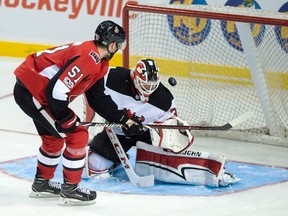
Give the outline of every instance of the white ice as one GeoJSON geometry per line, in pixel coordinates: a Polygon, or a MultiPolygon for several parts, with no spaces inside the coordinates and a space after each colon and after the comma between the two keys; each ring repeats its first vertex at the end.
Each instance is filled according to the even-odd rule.
{"type": "MultiPolygon", "coordinates": [[[[12,176],[0,170],[0,215],[3,216],[19,215],[23,216],[56,215],[83,216],[87,215],[108,216],[124,216],[131,215],[144,216],[155,215],[176,216],[180,215],[209,216],[288,216],[288,182],[281,183],[262,187],[235,193],[218,196],[167,196],[118,194],[114,193],[98,192],[97,204],[91,206],[73,207],[65,207],[57,205],[57,200],[53,199],[33,199],[28,197],[31,187],[32,182],[12,176]]],[[[22,112],[15,103],[12,95],[15,78],[13,74],[14,69],[24,60],[22,59],[0,57],[0,62],[0,87],[0,163],[7,161],[35,155],[40,144],[40,140],[36,133],[31,120],[22,112]]],[[[288,149],[283,147],[242,142],[212,138],[196,138],[194,146],[204,151],[217,152],[223,154],[229,159],[238,161],[288,167],[288,149]]]]}

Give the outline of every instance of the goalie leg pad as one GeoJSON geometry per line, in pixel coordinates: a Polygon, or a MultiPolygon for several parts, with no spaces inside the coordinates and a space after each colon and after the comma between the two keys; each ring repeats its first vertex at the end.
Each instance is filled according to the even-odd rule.
{"type": "Polygon", "coordinates": [[[161,148],[150,145],[143,142],[137,142],[137,149],[135,171],[142,175],[154,175],[155,179],[160,181],[174,183],[197,185],[202,185],[214,187],[219,187],[219,182],[222,178],[224,174],[224,164],[226,160],[224,156],[216,154],[192,150],[188,149],[178,154],[172,152],[166,151],[161,148]]]}
{"type": "Polygon", "coordinates": [[[85,164],[82,175],[82,179],[88,179],[92,177],[96,179],[101,179],[110,177],[110,169],[114,164],[113,162],[107,159],[96,153],[89,150],[89,147],[86,147],[86,152],[85,164]]]}

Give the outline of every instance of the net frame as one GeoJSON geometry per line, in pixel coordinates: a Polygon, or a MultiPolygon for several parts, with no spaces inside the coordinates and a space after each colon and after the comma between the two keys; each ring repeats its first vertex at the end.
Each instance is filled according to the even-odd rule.
{"type": "MultiPolygon", "coordinates": [[[[168,5],[165,7],[158,5],[141,5],[136,2],[129,2],[129,0],[123,9],[123,14],[122,21],[125,32],[129,32],[129,12],[131,11],[153,13],[159,13],[168,15],[171,14],[181,16],[189,16],[194,17],[215,19],[238,22],[250,23],[253,19],[253,23],[284,26],[288,26],[287,16],[278,14],[280,15],[276,18],[267,18],[267,15],[272,12],[267,11],[266,13],[257,13],[260,11],[249,8],[245,8],[245,10],[251,11],[251,14],[255,14],[258,16],[252,15],[244,15],[238,16],[243,11],[239,8],[233,7],[233,12],[230,10],[232,7],[226,5],[227,10],[223,11],[223,7],[216,7],[209,9],[211,11],[207,11],[208,6],[204,5],[200,7],[203,10],[199,10],[199,6],[195,7],[194,6],[194,10],[189,9],[183,9],[183,6],[179,5],[173,5],[173,8],[168,5]]],[[[129,34],[126,34],[127,42],[125,50],[123,52],[123,66],[128,68],[129,64],[129,34]]],[[[193,7],[193,4],[188,6],[193,7]]]]}
{"type": "MultiPolygon", "coordinates": [[[[225,7],[221,6],[219,7],[215,6],[211,7],[206,5],[189,5],[189,9],[185,9],[186,5],[141,5],[134,2],[128,2],[123,9],[123,27],[127,33],[127,44],[126,48],[123,52],[123,67],[131,67],[129,60],[129,36],[129,20],[130,12],[139,12],[161,14],[167,15],[184,16],[211,19],[230,21],[238,22],[246,24],[250,24],[252,20],[254,24],[260,24],[282,26],[288,26],[288,16],[285,14],[276,12],[256,10],[252,8],[245,8],[245,14],[243,15],[243,8],[238,8],[226,6],[225,7]]],[[[229,133],[215,132],[208,131],[199,133],[193,133],[196,135],[214,136],[218,137],[231,138],[231,134],[233,134],[233,139],[246,140],[244,141],[260,142],[268,144],[274,144],[288,146],[287,133],[287,128],[282,128],[285,135],[279,139],[279,137],[275,136],[270,136],[270,134],[264,134],[260,139],[258,136],[254,136],[249,133],[248,139],[246,135],[248,132],[239,128],[237,131],[229,131],[229,133]],[[241,131],[244,133],[237,133],[241,131]]],[[[268,129],[272,130],[274,129],[273,125],[268,129]]],[[[273,133],[277,134],[277,129],[275,129],[273,133]]],[[[253,79],[257,79],[257,77],[253,79]]]]}

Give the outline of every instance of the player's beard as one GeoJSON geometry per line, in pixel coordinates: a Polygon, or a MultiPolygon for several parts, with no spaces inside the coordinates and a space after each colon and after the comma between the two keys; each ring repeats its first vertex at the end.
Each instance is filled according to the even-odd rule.
{"type": "Polygon", "coordinates": [[[114,52],[113,53],[109,51],[109,48],[107,48],[108,53],[107,54],[104,58],[109,61],[110,60],[112,59],[114,55],[118,50],[118,49],[114,52]]]}

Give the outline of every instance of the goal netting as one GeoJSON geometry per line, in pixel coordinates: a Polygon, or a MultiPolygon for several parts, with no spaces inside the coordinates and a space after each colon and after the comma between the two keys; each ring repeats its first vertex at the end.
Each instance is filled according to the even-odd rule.
{"type": "Polygon", "coordinates": [[[153,58],[157,62],[164,85],[170,89],[175,97],[179,116],[187,121],[192,125],[202,125],[217,126],[222,125],[248,111],[254,111],[254,117],[236,127],[232,130],[224,131],[194,131],[195,135],[213,136],[279,145],[288,146],[287,132],[288,122],[288,15],[284,13],[259,10],[241,7],[170,4],[162,5],[147,5],[127,4],[123,11],[123,25],[128,34],[128,44],[123,55],[123,63],[125,67],[133,67],[140,58],[153,58]],[[178,84],[172,88],[167,81],[171,76],[175,78],[178,84]]]}

